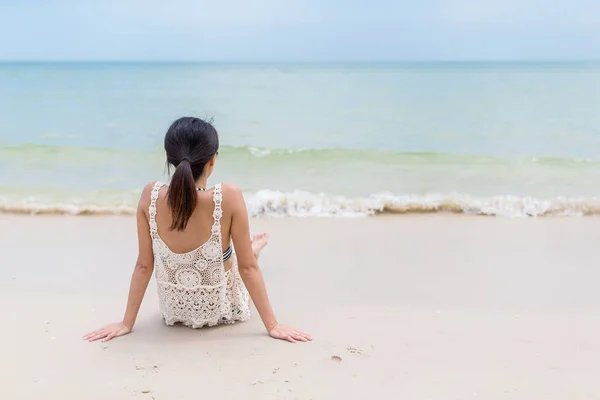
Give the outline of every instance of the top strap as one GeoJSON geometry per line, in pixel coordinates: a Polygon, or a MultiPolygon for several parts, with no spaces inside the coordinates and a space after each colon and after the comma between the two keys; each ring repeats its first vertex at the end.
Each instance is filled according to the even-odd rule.
{"type": "Polygon", "coordinates": [[[156,204],[161,187],[164,185],[162,182],[157,181],[154,185],[151,194],[151,200],[149,208],[149,221],[151,237],[154,239],[158,234],[158,229],[156,221],[156,204]]]}
{"type": "Polygon", "coordinates": [[[221,234],[221,227],[220,223],[222,215],[222,210],[221,206],[222,202],[222,193],[221,184],[217,184],[214,188],[213,198],[214,206],[213,217],[214,221],[212,229],[212,234],[221,234]]]}

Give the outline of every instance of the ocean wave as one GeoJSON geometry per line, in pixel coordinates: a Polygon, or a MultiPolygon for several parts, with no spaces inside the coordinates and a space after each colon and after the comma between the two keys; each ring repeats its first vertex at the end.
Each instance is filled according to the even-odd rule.
{"type": "Polygon", "coordinates": [[[71,215],[75,216],[92,215],[134,215],[137,208],[125,206],[104,206],[80,204],[61,203],[53,204],[48,204],[32,202],[6,202],[0,201],[0,213],[17,214],[42,215],[71,215]]]}
{"type": "Polygon", "coordinates": [[[385,149],[366,148],[362,149],[358,148],[272,148],[249,146],[224,146],[220,152],[227,156],[238,156],[249,155],[255,158],[282,158],[287,162],[291,162],[295,159],[302,160],[310,159],[325,160],[353,160],[374,161],[380,163],[426,164],[430,163],[443,164],[511,164],[516,163],[523,164],[539,164],[551,166],[561,166],[583,164],[596,164],[600,162],[589,158],[552,157],[540,156],[500,156],[480,154],[464,154],[429,151],[397,151],[385,149]]]}
{"type": "MultiPolygon", "coordinates": [[[[600,161],[589,158],[550,157],[536,156],[514,156],[508,157],[488,155],[466,154],[459,154],[429,151],[397,151],[385,149],[361,148],[272,148],[256,146],[226,146],[221,146],[220,153],[223,157],[234,159],[243,159],[249,157],[266,161],[270,159],[282,160],[288,163],[312,160],[323,161],[351,161],[360,160],[386,164],[391,163],[424,164],[510,164],[514,163],[529,164],[543,164],[551,166],[587,164],[599,165],[600,161]]],[[[14,161],[50,157],[54,160],[104,160],[108,159],[113,160],[120,157],[126,160],[145,160],[150,159],[163,161],[165,151],[161,148],[143,150],[139,149],[92,147],[82,147],[28,143],[16,145],[0,143],[0,159],[5,158],[14,161]]]]}
{"type": "Polygon", "coordinates": [[[249,211],[253,215],[288,216],[300,217],[317,216],[364,217],[383,214],[438,213],[449,213],[506,217],[510,218],[556,216],[583,216],[600,214],[600,198],[571,198],[559,197],[551,199],[539,199],[532,197],[506,196],[478,197],[461,194],[395,195],[388,193],[382,193],[363,198],[350,198],[303,192],[286,193],[271,191],[260,191],[248,198],[249,211]]]}
{"type": "MultiPolygon", "coordinates": [[[[263,190],[245,195],[249,214],[254,217],[268,216],[273,217],[331,217],[356,218],[390,214],[448,213],[470,215],[496,216],[510,218],[567,216],[587,216],[600,214],[600,198],[574,198],[558,197],[550,199],[540,199],[532,197],[505,196],[479,197],[461,194],[394,195],[389,193],[382,193],[360,198],[352,198],[299,191],[287,192],[263,190]]],[[[77,201],[69,201],[53,204],[38,202],[31,198],[23,201],[14,201],[0,200],[0,212],[38,215],[48,214],[71,215],[134,215],[136,210],[134,204],[123,203],[114,206],[106,205],[81,204],[77,201]]]]}

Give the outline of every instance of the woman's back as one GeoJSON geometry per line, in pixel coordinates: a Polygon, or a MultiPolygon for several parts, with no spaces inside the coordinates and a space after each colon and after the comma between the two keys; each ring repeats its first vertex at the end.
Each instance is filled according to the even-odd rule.
{"type": "MultiPolygon", "coordinates": [[[[174,230],[170,229],[173,223],[171,212],[167,201],[168,187],[165,185],[159,189],[156,205],[156,220],[158,232],[164,243],[175,253],[186,253],[196,249],[206,242],[207,242],[211,235],[211,229],[214,223],[213,215],[215,207],[214,200],[215,188],[204,191],[199,190],[197,193],[197,204],[187,224],[186,228],[182,231],[174,230]]],[[[221,205],[222,215],[220,222],[223,247],[223,253],[230,247],[231,215],[231,211],[228,205],[227,196],[222,196],[222,201],[221,205]]],[[[223,185],[220,190],[227,193],[227,186],[223,185]]]]}
{"type": "Polygon", "coordinates": [[[221,185],[216,185],[212,190],[199,195],[198,201],[185,229],[180,231],[170,229],[169,207],[163,183],[158,182],[153,185],[148,213],[150,234],[154,256],[154,266],[158,290],[160,311],[167,324],[180,323],[197,328],[207,325],[211,326],[221,323],[230,323],[247,320],[250,316],[247,291],[241,279],[236,263],[226,270],[224,263],[222,225],[223,214],[222,205],[223,196],[221,185]],[[207,203],[205,195],[211,195],[212,208],[207,203]],[[165,239],[176,245],[176,248],[171,247],[165,239]],[[161,190],[164,196],[161,200],[161,190]]]}

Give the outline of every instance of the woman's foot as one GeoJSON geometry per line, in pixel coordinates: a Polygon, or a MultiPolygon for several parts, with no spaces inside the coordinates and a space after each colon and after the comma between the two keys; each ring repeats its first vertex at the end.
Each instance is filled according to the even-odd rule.
{"type": "Polygon", "coordinates": [[[258,258],[262,249],[267,245],[269,237],[267,233],[260,233],[253,236],[251,244],[253,253],[258,260],[258,258]]]}

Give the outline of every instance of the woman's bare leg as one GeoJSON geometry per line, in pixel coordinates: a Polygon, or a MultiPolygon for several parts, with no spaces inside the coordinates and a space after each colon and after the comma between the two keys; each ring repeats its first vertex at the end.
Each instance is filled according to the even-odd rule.
{"type": "MultiPolygon", "coordinates": [[[[265,246],[267,245],[268,241],[268,237],[269,237],[267,233],[258,233],[260,234],[253,235],[252,238],[251,242],[252,248],[253,253],[257,260],[258,260],[260,253],[265,246]]],[[[249,297],[248,301],[248,305],[250,305],[251,300],[249,297]]]]}
{"type": "Polygon", "coordinates": [[[265,246],[267,245],[269,237],[267,233],[261,233],[254,235],[252,238],[252,249],[253,253],[257,260],[258,260],[260,253],[265,246]]]}
{"type": "MultiPolygon", "coordinates": [[[[268,233],[261,233],[259,234],[253,235],[251,241],[251,245],[253,253],[257,260],[258,260],[261,250],[267,245],[268,239],[268,233]]],[[[225,262],[224,267],[225,271],[228,271],[232,268],[234,260],[232,259],[235,257],[231,257],[230,259],[225,262]]]]}

